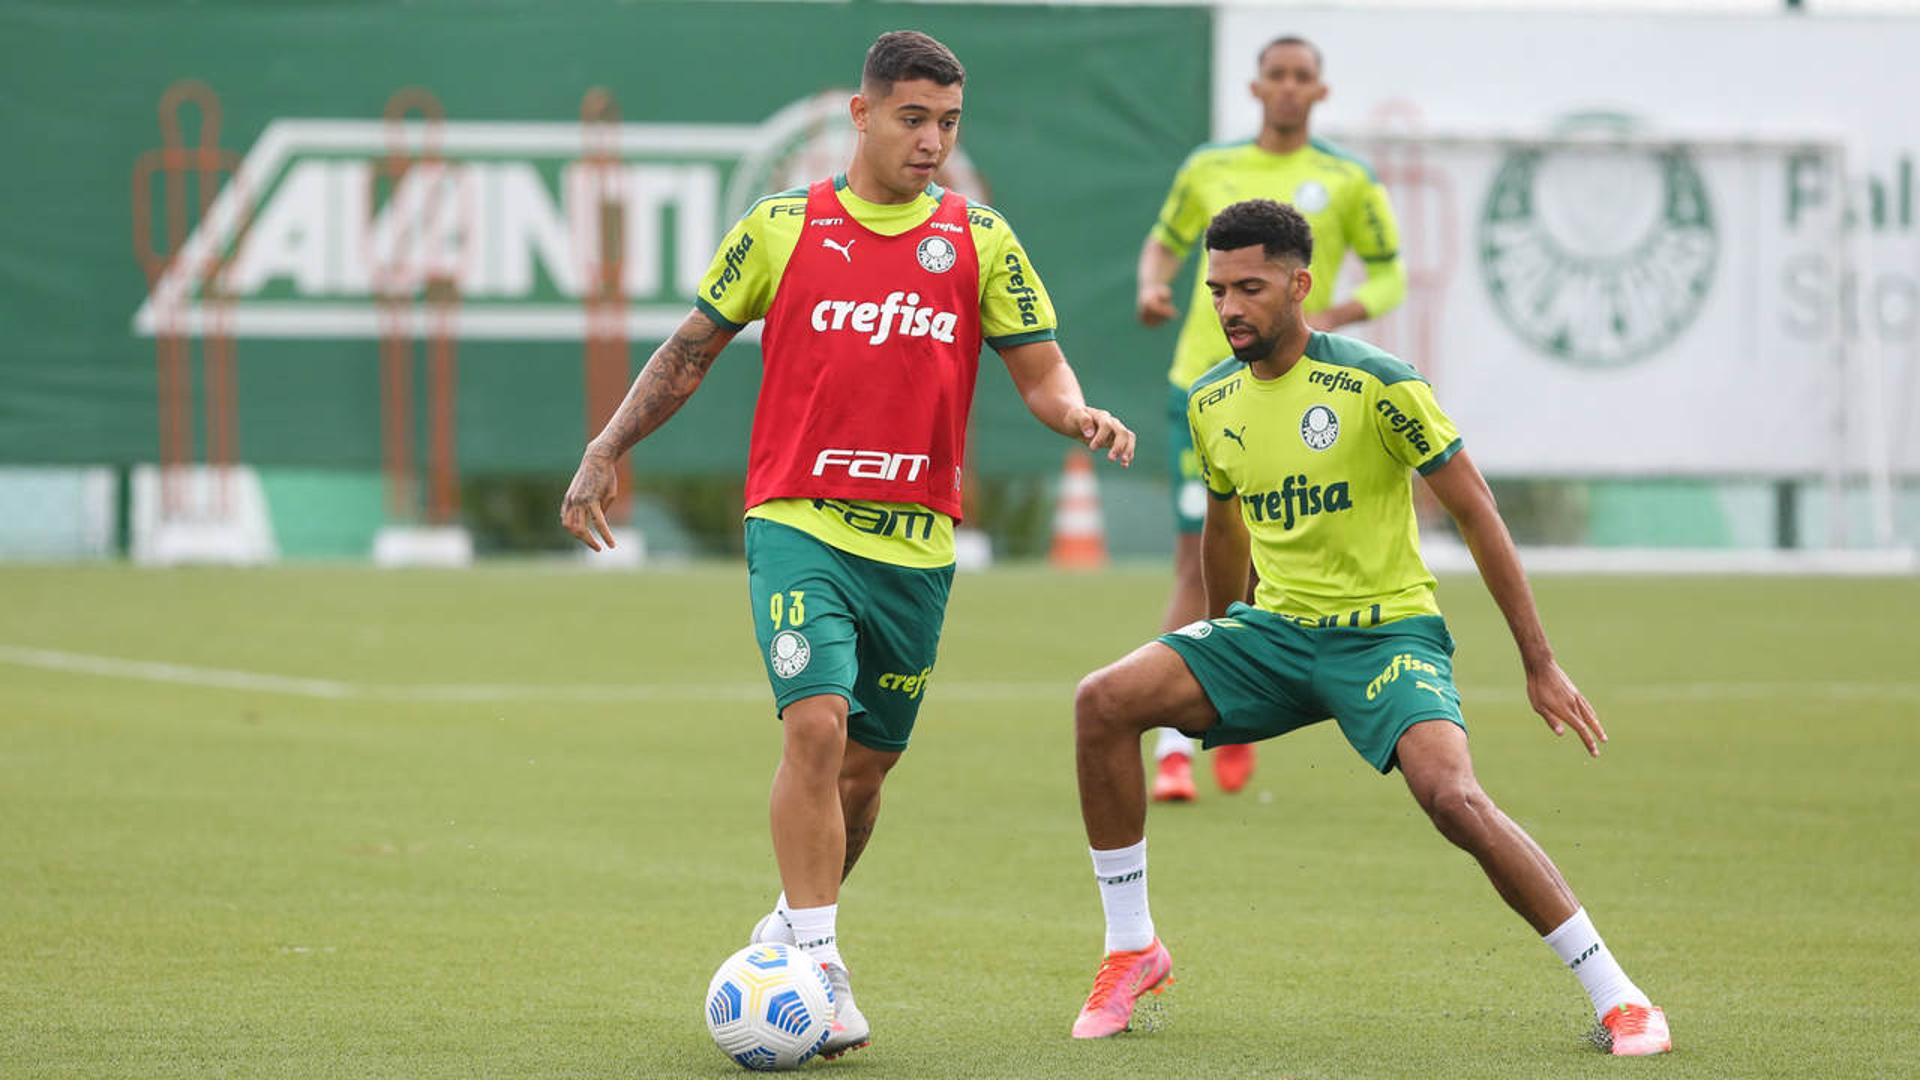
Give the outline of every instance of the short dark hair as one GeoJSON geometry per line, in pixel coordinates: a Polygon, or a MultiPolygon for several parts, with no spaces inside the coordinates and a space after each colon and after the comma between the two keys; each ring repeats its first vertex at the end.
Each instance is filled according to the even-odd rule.
{"type": "Polygon", "coordinates": [[[1297,35],[1282,35],[1271,40],[1259,50],[1256,59],[1257,68],[1264,66],[1264,58],[1268,51],[1276,47],[1286,45],[1300,46],[1306,48],[1314,57],[1316,73],[1324,75],[1324,57],[1320,48],[1308,39],[1297,35]]]}
{"type": "Polygon", "coordinates": [[[897,30],[881,34],[867,51],[862,76],[862,88],[882,96],[889,94],[895,82],[925,79],[942,86],[964,85],[965,69],[951,50],[933,37],[915,30],[897,30]]]}
{"type": "Polygon", "coordinates": [[[1233,203],[1213,218],[1206,231],[1205,237],[1207,249],[1225,251],[1260,245],[1269,259],[1296,258],[1303,266],[1311,264],[1313,247],[1311,228],[1303,215],[1290,205],[1267,199],[1256,199],[1233,203]]]}

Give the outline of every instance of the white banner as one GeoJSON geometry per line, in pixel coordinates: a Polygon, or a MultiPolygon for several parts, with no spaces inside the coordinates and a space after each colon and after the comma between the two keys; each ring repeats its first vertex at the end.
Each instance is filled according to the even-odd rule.
{"type": "Polygon", "coordinates": [[[1370,160],[1392,192],[1415,289],[1396,317],[1356,330],[1426,369],[1484,469],[1511,475],[1815,475],[1891,461],[1900,472],[1920,475],[1920,357],[1920,254],[1912,148],[1920,146],[1919,76],[1920,22],[1788,18],[1226,8],[1216,22],[1214,138],[1250,137],[1260,114],[1247,89],[1260,45],[1281,33],[1305,35],[1323,49],[1331,98],[1316,111],[1314,126],[1370,160]]]}

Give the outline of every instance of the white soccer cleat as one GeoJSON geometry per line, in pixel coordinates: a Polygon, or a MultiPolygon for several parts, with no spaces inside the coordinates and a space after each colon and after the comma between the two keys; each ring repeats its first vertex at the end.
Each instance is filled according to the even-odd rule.
{"type": "Polygon", "coordinates": [[[855,1003],[848,972],[844,965],[829,963],[821,965],[831,989],[835,1011],[835,1017],[830,1034],[819,1050],[818,1056],[823,1059],[832,1059],[854,1050],[870,1046],[870,1025],[855,1003]]]}

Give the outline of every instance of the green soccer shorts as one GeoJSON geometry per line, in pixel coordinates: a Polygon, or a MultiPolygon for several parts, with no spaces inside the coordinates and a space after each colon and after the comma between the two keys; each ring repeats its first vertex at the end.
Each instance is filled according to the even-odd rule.
{"type": "Polygon", "coordinates": [[[1198,534],[1202,529],[1209,499],[1200,471],[1198,457],[1194,447],[1187,415],[1188,393],[1175,384],[1169,384],[1167,418],[1170,453],[1169,470],[1173,516],[1179,533],[1198,534]]]}
{"type": "Polygon", "coordinates": [[[751,518],[745,521],[746,552],[754,629],[779,711],[798,699],[820,694],[838,694],[849,702],[849,738],[876,751],[905,750],[933,670],[954,568],[918,569],[882,563],[839,550],[803,532],[773,521],[751,518]]]}
{"type": "Polygon", "coordinates": [[[1436,718],[1466,727],[1452,673],[1453,641],[1441,616],[1415,616],[1368,628],[1310,626],[1242,603],[1233,603],[1226,617],[1192,624],[1158,638],[1180,655],[1221,718],[1200,736],[1206,747],[1262,741],[1329,718],[1335,719],[1351,747],[1383,774],[1394,768],[1396,743],[1411,725],[1436,718]]]}

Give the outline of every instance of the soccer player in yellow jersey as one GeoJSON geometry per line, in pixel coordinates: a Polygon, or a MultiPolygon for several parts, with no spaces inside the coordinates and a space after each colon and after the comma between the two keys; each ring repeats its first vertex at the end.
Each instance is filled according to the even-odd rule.
{"type": "Polygon", "coordinates": [[[1138,744],[1144,731],[1166,720],[1210,746],[1250,743],[1333,718],[1351,745],[1381,774],[1398,768],[1415,800],[1445,838],[1474,856],[1499,893],[1577,976],[1596,1010],[1596,1039],[1617,1055],[1660,1054],[1671,1047],[1665,1016],[1625,974],[1552,861],[1489,797],[1476,780],[1451,663],[1453,643],[1434,599],[1435,582],[1420,557],[1409,481],[1418,471],[1457,525],[1519,648],[1529,701],[1556,735],[1571,729],[1596,757],[1606,735],[1594,711],[1555,660],[1510,537],[1486,484],[1426,382],[1410,366],[1360,341],[1312,330],[1302,309],[1313,288],[1312,235],[1302,214],[1270,200],[1251,200],[1225,208],[1207,228],[1207,287],[1233,355],[1194,383],[1186,410],[1209,498],[1203,533],[1203,572],[1210,616],[1162,636],[1082,681],[1075,702],[1078,777],[1083,813],[1107,924],[1106,957],[1072,1034],[1098,1038],[1127,1029],[1136,998],[1170,979],[1171,957],[1156,935],[1147,900],[1144,778],[1138,744]],[[1250,554],[1260,580],[1251,605],[1246,602],[1250,554]]]}
{"type": "MultiPolygon", "coordinates": [[[[1263,106],[1263,126],[1255,139],[1200,147],[1181,166],[1141,253],[1138,268],[1138,317],[1150,327],[1176,316],[1169,284],[1211,218],[1228,203],[1261,196],[1289,203],[1306,216],[1315,233],[1314,284],[1303,306],[1311,326],[1324,331],[1385,314],[1404,299],[1407,279],[1398,249],[1398,227],[1385,189],[1365,163],[1331,143],[1309,134],[1310,113],[1328,94],[1320,50],[1305,39],[1290,36],[1276,39],[1261,50],[1251,93],[1263,106]],[[1337,274],[1350,251],[1366,269],[1366,280],[1344,300],[1335,298],[1337,274]]],[[[1185,422],[1186,390],[1227,353],[1227,343],[1209,306],[1204,253],[1186,319],[1181,329],[1171,367],[1168,412],[1173,508],[1177,529],[1173,588],[1161,629],[1171,629],[1197,619],[1205,606],[1199,571],[1199,535],[1206,501],[1185,422]]],[[[1159,764],[1153,797],[1163,801],[1189,801],[1197,795],[1191,775],[1191,743],[1171,728],[1162,728],[1155,748],[1159,764]]],[[[1223,791],[1239,791],[1252,772],[1252,747],[1238,746],[1213,752],[1214,772],[1223,791]]]]}
{"type": "Polygon", "coordinates": [[[603,513],[616,493],[615,462],[689,398],[724,345],[748,323],[763,319],[762,376],[748,461],[745,535],[753,622],[783,730],[783,748],[770,793],[771,831],[783,892],[751,940],[797,945],[822,966],[834,993],[835,1017],[819,1052],[829,1058],[867,1044],[871,1028],[854,1000],[837,933],[838,889],[872,837],[885,776],[905,750],[930,681],[954,569],[954,521],[961,511],[965,432],[982,344],[997,351],[1028,409],[1043,425],[1127,464],[1135,436],[1109,412],[1089,406],[1055,338],[1055,311],[1005,218],[931,183],[958,138],[965,72],[952,52],[925,33],[898,31],[882,35],[868,51],[859,93],[848,103],[857,145],[845,174],[757,201],[727,235],[700,286],[695,309],[651,358],[614,416],[588,447],[563,505],[562,524],[592,548],[611,540],[603,513]]]}

